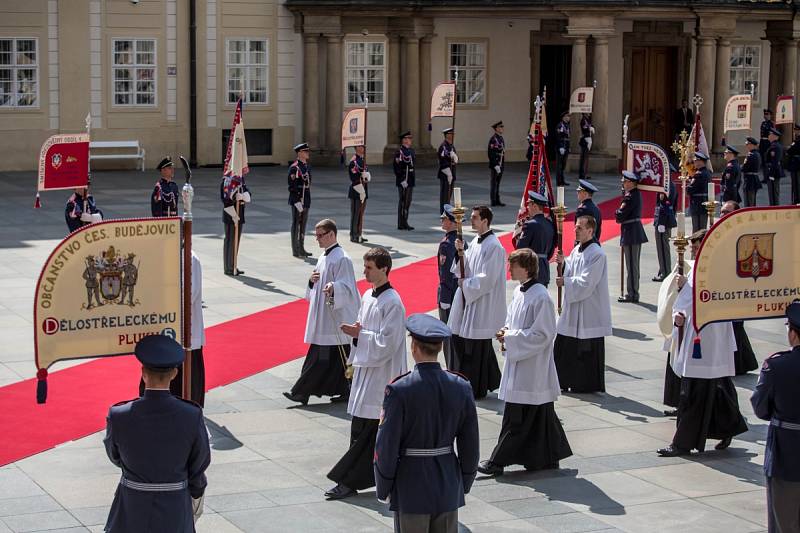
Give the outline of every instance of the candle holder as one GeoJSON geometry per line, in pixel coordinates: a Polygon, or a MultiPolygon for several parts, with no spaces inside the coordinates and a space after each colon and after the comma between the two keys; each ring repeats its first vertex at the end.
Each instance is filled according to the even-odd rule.
{"type": "MultiPolygon", "coordinates": [[[[552,207],[552,210],[556,220],[558,243],[558,251],[563,254],[563,222],[565,218],[567,210],[565,206],[563,204],[552,207]]],[[[562,292],[563,288],[559,286],[558,288],[557,311],[560,316],[562,309],[562,292]]],[[[559,278],[563,273],[563,263],[557,266],[557,271],[559,278]]]]}
{"type": "Polygon", "coordinates": [[[716,212],[716,209],[720,202],[716,201],[715,198],[707,201],[702,204],[705,208],[707,212],[708,216],[708,228],[714,224],[714,216],[716,212]]]}

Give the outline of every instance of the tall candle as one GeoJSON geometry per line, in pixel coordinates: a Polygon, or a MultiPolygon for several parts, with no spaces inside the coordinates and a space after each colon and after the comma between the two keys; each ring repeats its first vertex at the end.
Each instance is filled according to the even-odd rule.
{"type": "Polygon", "coordinates": [[[462,203],[461,196],[461,188],[456,186],[453,190],[453,192],[455,207],[461,207],[461,201],[462,203]]]}
{"type": "Polygon", "coordinates": [[[708,184],[708,200],[710,201],[714,201],[715,199],[715,186],[713,182],[714,181],[709,181],[708,184]]]}
{"type": "Polygon", "coordinates": [[[677,230],[679,238],[685,236],[685,215],[682,211],[677,214],[677,230]]]}
{"type": "Polygon", "coordinates": [[[564,204],[564,187],[562,186],[558,186],[557,189],[557,205],[559,206],[563,206],[564,204]]]}

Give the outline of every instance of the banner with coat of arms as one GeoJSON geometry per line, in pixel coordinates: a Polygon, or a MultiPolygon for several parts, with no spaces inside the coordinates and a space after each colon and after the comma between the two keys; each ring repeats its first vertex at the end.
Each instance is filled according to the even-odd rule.
{"type": "Polygon", "coordinates": [[[367,108],[357,108],[349,110],[343,119],[341,131],[341,149],[363,145],[366,145],[366,130],[367,108]]]}
{"type": "Polygon", "coordinates": [[[697,331],[711,322],[784,317],[787,304],[800,297],[800,207],[792,206],[744,208],[722,218],[708,231],[699,251],[694,267],[694,321],[697,331]]]}
{"type": "Polygon", "coordinates": [[[182,321],[181,294],[181,219],[177,217],[146,219],[110,220],[85,226],[72,233],[56,246],[41,271],[36,288],[34,308],[34,329],[35,361],[40,375],[55,362],[63,360],[131,354],[138,339],[151,334],[166,334],[179,341],[182,321]]]}
{"type": "Polygon", "coordinates": [[[573,91],[570,100],[569,113],[592,113],[594,87],[579,87],[573,91]]]}
{"type": "Polygon", "coordinates": [[[775,121],[775,125],[784,124],[794,124],[793,100],[793,96],[781,96],[777,98],[776,106],[775,121]]]}
{"type": "Polygon", "coordinates": [[[430,118],[439,117],[453,117],[455,112],[456,90],[456,82],[444,82],[437,85],[432,94],[430,110],[430,118]]]}
{"type": "Polygon", "coordinates": [[[634,173],[640,177],[638,189],[646,191],[669,193],[669,186],[670,174],[668,157],[663,148],[656,144],[648,142],[632,142],[627,143],[627,170],[634,173]]]}
{"type": "Polygon", "coordinates": [[[750,130],[752,96],[748,94],[730,96],[725,106],[723,133],[736,130],[750,130]]]}
{"type": "Polygon", "coordinates": [[[52,136],[45,141],[40,151],[38,170],[38,191],[68,189],[87,186],[88,180],[89,143],[90,137],[88,133],[80,133],[78,134],[61,134],[52,136]]]}

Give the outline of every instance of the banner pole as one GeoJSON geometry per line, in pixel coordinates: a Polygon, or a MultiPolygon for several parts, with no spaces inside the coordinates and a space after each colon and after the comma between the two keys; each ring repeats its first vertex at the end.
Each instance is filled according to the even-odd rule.
{"type": "MultiPolygon", "coordinates": [[[[629,115],[626,115],[624,120],[623,127],[622,165],[623,170],[627,169],[628,123],[629,115]]],[[[625,270],[625,263],[624,248],[620,243],[620,298],[624,298],[625,270]]],[[[622,193],[624,194],[624,187],[622,193]]]]}
{"type": "MultiPolygon", "coordinates": [[[[184,210],[183,217],[183,262],[182,275],[183,279],[182,290],[183,303],[182,307],[183,319],[182,337],[185,356],[182,369],[182,397],[187,400],[191,400],[192,396],[191,366],[192,352],[192,222],[192,201],[194,193],[191,183],[191,170],[184,156],[179,156],[184,169],[186,180],[182,190],[182,194],[184,210]]],[[[196,281],[201,284],[201,279],[196,281]]]]}

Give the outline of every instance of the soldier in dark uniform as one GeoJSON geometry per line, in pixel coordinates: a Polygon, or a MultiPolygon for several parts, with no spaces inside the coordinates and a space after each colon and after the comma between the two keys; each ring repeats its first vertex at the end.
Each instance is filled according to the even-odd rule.
{"type": "Polygon", "coordinates": [[[87,193],[87,189],[82,187],[76,188],[73,193],[68,199],[65,208],[65,218],[70,234],[81,227],[102,220],[102,212],[97,207],[94,199],[92,195],[87,193]]]}
{"type": "Polygon", "coordinates": [[[504,130],[504,125],[501,120],[492,125],[494,133],[489,140],[487,149],[490,172],[490,198],[491,206],[505,206],[500,199],[499,189],[504,169],[505,157],[505,143],[502,134],[504,130]]]}
{"type": "Polygon", "coordinates": [[[767,503],[769,531],[779,533],[800,531],[800,434],[800,396],[797,385],[800,381],[800,301],[796,300],[786,308],[788,339],[792,349],[774,354],[765,360],[751,402],[755,415],[763,420],[769,421],[764,462],[764,472],[767,479],[767,503]]]}
{"type": "Polygon", "coordinates": [[[293,256],[303,258],[313,255],[304,249],[304,239],[311,201],[310,195],[311,175],[308,163],[310,155],[310,149],[308,143],[303,142],[295,146],[296,160],[289,166],[288,175],[288,184],[289,196],[288,200],[292,213],[291,240],[293,256]]]}
{"type": "Polygon", "coordinates": [[[452,192],[456,179],[456,166],[458,162],[458,157],[453,143],[454,137],[454,128],[447,128],[442,131],[444,139],[438,150],[438,154],[439,168],[437,176],[440,183],[440,212],[442,212],[445,204],[451,203],[452,192]]]}
{"type": "Polygon", "coordinates": [[[449,328],[439,320],[423,313],[409,316],[406,326],[411,336],[411,352],[416,365],[413,371],[398,377],[386,387],[375,447],[374,469],[377,499],[388,502],[394,514],[395,532],[455,533],[458,529],[458,508],[465,505],[464,495],[469,493],[476,474],[479,456],[479,435],[477,414],[470,384],[462,375],[443,370],[437,360],[443,341],[451,336],[449,328]]]}
{"type": "Polygon", "coordinates": [[[593,141],[592,136],[594,133],[595,129],[592,124],[590,113],[583,113],[580,122],[581,137],[579,141],[580,152],[579,171],[579,179],[588,179],[587,175],[588,171],[589,154],[593,141]]]}
{"type": "Polygon", "coordinates": [[[558,152],[557,159],[557,185],[564,186],[569,185],[565,180],[564,174],[570,150],[570,137],[571,133],[570,118],[569,112],[567,110],[561,114],[560,120],[557,125],[556,134],[557,135],[556,144],[558,152]]]}
{"type": "Polygon", "coordinates": [[[707,166],[708,156],[700,152],[695,152],[694,157],[695,174],[689,179],[686,192],[690,197],[690,212],[692,223],[692,233],[706,228],[708,219],[708,214],[703,204],[708,201],[708,184],[711,180],[711,174],[707,166]]]}
{"type": "Polygon", "coordinates": [[[770,144],[764,163],[766,169],[767,181],[766,180],[769,198],[769,206],[775,206],[780,205],[780,180],[784,175],[782,163],[784,149],[780,142],[780,138],[781,132],[774,128],[769,131],[768,137],[770,144]]]}
{"type": "Polygon", "coordinates": [[[104,443],[109,460],[122,469],[122,477],[116,491],[105,528],[110,533],[123,533],[149,531],[190,533],[194,532],[194,521],[202,512],[202,499],[207,483],[205,472],[210,463],[210,449],[202,409],[192,402],[182,400],[172,395],[169,387],[184,359],[184,349],[171,338],[161,335],[145,336],[136,346],[135,355],[142,364],[142,375],[146,388],[142,397],[115,405],[109,409],[104,443]]]}
{"type": "Polygon", "coordinates": [[[401,145],[395,153],[393,163],[393,168],[396,180],[396,186],[398,190],[398,215],[397,228],[400,230],[411,230],[415,229],[408,223],[409,212],[415,185],[415,151],[411,146],[413,139],[411,131],[406,131],[400,135],[401,145]]]}
{"type": "Polygon", "coordinates": [[[526,158],[530,166],[533,157],[534,149],[534,139],[532,134],[528,134],[527,139],[528,147],[526,153],[526,158]]]}
{"type": "Polygon", "coordinates": [[[793,142],[787,150],[788,159],[788,169],[791,174],[791,204],[795,205],[800,204],[800,125],[794,123],[793,130],[794,138],[793,142]]]}
{"type": "Polygon", "coordinates": [[[620,243],[623,249],[627,278],[626,295],[618,298],[619,303],[638,303],[639,299],[640,262],[641,244],[648,242],[641,220],[642,204],[641,194],[637,187],[640,177],[633,173],[628,171],[623,171],[623,187],[625,191],[623,195],[622,203],[615,213],[616,222],[620,224],[621,228],[620,243]]]}
{"type": "Polygon", "coordinates": [[[769,109],[763,109],[763,115],[764,119],[760,126],[760,134],[759,151],[762,163],[762,177],[763,175],[762,183],[767,183],[768,177],[766,162],[767,153],[770,147],[771,142],[769,139],[769,131],[774,128],[774,123],[772,120],[772,111],[769,109]]]}
{"type": "Polygon", "coordinates": [[[348,172],[350,183],[348,191],[348,197],[351,203],[350,238],[351,242],[363,243],[368,241],[362,236],[363,228],[363,222],[368,194],[368,186],[371,176],[367,169],[365,161],[365,145],[355,146],[355,153],[352,157],[348,165],[348,172]]]}
{"type": "Polygon", "coordinates": [[[740,204],[741,198],[739,191],[741,184],[741,170],[738,158],[739,152],[735,147],[728,145],[725,150],[724,157],[727,163],[721,177],[721,202],[732,200],[740,204]]]}
{"type": "MultiPolygon", "coordinates": [[[[441,227],[445,234],[440,242],[437,255],[438,261],[439,286],[437,296],[439,319],[447,324],[454,296],[458,287],[458,278],[450,271],[457,254],[455,243],[457,236],[457,228],[456,221],[453,211],[453,206],[446,204],[441,215],[441,227]]],[[[446,366],[450,369],[458,368],[452,358],[452,349],[450,338],[443,340],[443,349],[446,366]]],[[[468,243],[464,243],[466,249],[468,243]]]]}
{"type": "Polygon", "coordinates": [[[592,199],[594,193],[598,192],[598,188],[586,180],[580,179],[577,191],[577,195],[579,204],[576,210],[575,220],[582,216],[592,216],[596,222],[597,227],[595,228],[594,237],[600,244],[602,218],[601,213],[599,209],[592,199]]]}
{"type": "Polygon", "coordinates": [[[748,153],[743,164],[742,170],[744,181],[744,191],[745,195],[744,202],[745,207],[757,206],[757,195],[758,191],[762,186],[759,175],[762,160],[759,150],[759,143],[754,137],[746,137],[746,147],[748,153]]]}
{"type": "Polygon", "coordinates": [[[659,272],[651,280],[655,282],[661,282],[672,270],[670,247],[671,230],[677,226],[677,222],[675,214],[675,207],[678,203],[678,197],[676,188],[670,177],[666,177],[669,181],[669,193],[668,195],[663,192],[657,194],[654,217],[655,240],[657,251],[657,255],[659,266],[659,272]]]}
{"type": "Polygon", "coordinates": [[[528,214],[530,218],[518,231],[512,241],[516,249],[529,248],[537,255],[539,262],[539,267],[537,279],[537,283],[547,286],[550,280],[550,274],[549,261],[555,251],[556,243],[556,228],[554,223],[544,215],[543,208],[549,204],[546,197],[534,191],[530,191],[527,203],[528,214]]]}
{"type": "Polygon", "coordinates": [[[177,205],[180,192],[178,186],[173,180],[174,174],[174,165],[170,157],[164,157],[157,167],[161,175],[159,180],[155,185],[154,189],[151,195],[151,213],[153,217],[161,217],[178,216],[177,205]]]}
{"type": "Polygon", "coordinates": [[[225,275],[231,276],[244,274],[243,270],[237,268],[234,273],[234,258],[238,253],[238,246],[245,221],[245,205],[251,201],[251,194],[242,177],[223,176],[220,186],[220,196],[223,207],[224,239],[223,254],[225,275]]]}

